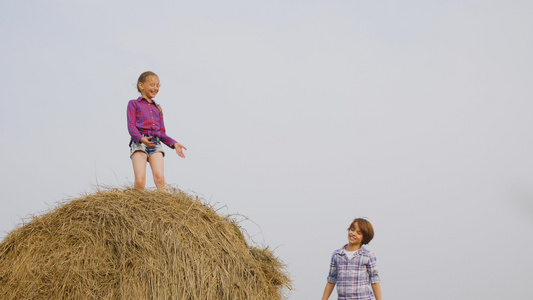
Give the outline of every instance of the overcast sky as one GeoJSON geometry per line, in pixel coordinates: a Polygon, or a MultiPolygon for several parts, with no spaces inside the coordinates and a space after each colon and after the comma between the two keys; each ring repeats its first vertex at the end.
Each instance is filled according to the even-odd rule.
{"type": "Polygon", "coordinates": [[[533,240],[533,116],[533,2],[513,0],[433,0],[375,1],[344,0],[108,1],[28,1],[0,0],[1,138],[0,240],[28,217],[55,207],[60,200],[93,191],[96,185],[117,186],[132,185],[133,173],[129,156],[126,108],[128,100],[138,97],[135,86],[138,74],[150,69],[159,75],[162,87],[156,99],[164,110],[167,133],[188,148],[185,160],[166,148],[165,168],[166,180],[220,208],[219,213],[244,215],[251,220],[240,222],[258,244],[270,247],[287,266],[295,285],[290,300],[320,299],[325,285],[331,254],[347,242],[346,229],[354,217],[366,217],[375,225],[376,237],[368,246],[377,256],[384,299],[533,299],[533,240]]]}

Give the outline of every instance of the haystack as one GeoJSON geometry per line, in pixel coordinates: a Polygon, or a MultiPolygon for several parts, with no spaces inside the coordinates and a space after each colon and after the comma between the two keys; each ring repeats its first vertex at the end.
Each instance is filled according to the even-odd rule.
{"type": "Polygon", "coordinates": [[[227,299],[282,299],[290,286],[290,280],[283,265],[269,249],[249,246],[236,222],[226,216],[221,216],[209,205],[179,190],[167,194],[155,191],[145,191],[110,189],[71,200],[46,214],[34,218],[29,222],[10,233],[0,245],[0,299],[212,299],[216,300],[227,299]]]}

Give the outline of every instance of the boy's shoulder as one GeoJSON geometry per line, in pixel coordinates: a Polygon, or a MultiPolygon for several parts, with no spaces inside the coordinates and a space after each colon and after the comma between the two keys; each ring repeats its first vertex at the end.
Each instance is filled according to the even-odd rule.
{"type": "Polygon", "coordinates": [[[334,250],[334,254],[343,254],[345,251],[345,247],[348,245],[346,244],[341,247],[341,248],[334,250]]]}

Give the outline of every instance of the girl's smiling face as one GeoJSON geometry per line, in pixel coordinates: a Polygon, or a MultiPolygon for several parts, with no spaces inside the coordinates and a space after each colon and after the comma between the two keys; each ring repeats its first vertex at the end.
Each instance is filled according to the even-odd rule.
{"type": "Polygon", "coordinates": [[[348,233],[348,245],[357,249],[359,249],[362,243],[363,237],[363,235],[357,223],[354,223],[352,227],[349,228],[348,233]]]}
{"type": "Polygon", "coordinates": [[[141,96],[146,99],[150,101],[156,96],[159,90],[159,84],[160,86],[159,78],[156,76],[148,76],[144,82],[139,82],[138,84],[139,88],[141,91],[141,96]]]}

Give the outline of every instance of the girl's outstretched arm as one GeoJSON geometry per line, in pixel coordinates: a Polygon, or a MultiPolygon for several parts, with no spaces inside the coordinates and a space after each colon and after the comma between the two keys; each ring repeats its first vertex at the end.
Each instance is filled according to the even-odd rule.
{"type": "Polygon", "coordinates": [[[327,282],[322,298],[322,300],[327,300],[331,294],[335,286],[335,283],[327,282]]]}
{"type": "Polygon", "coordinates": [[[375,296],[376,300],[382,300],[381,290],[380,285],[379,283],[374,283],[371,285],[375,296]]]}
{"type": "Polygon", "coordinates": [[[183,150],[187,150],[187,148],[186,147],[182,145],[177,142],[174,145],[174,147],[176,151],[176,152],[180,157],[185,158],[185,156],[183,152],[183,150]]]}

